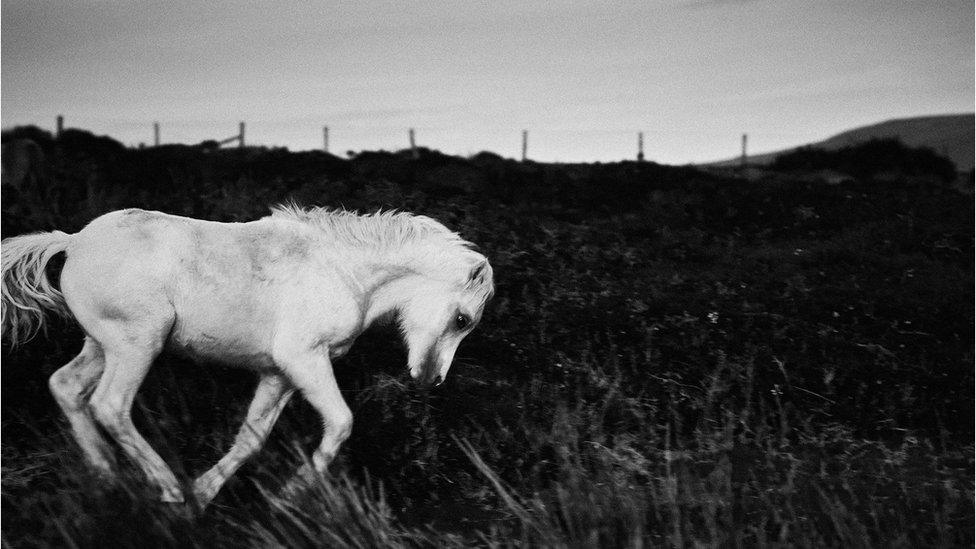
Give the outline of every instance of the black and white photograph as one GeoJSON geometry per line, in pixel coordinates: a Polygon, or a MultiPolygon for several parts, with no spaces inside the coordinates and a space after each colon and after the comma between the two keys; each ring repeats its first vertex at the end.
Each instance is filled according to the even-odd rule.
{"type": "Polygon", "coordinates": [[[972,547],[976,544],[974,164],[976,153],[976,5],[970,0],[773,0],[517,1],[5,0],[0,5],[0,123],[2,130],[0,205],[0,546],[6,548],[429,548],[972,547]]]}

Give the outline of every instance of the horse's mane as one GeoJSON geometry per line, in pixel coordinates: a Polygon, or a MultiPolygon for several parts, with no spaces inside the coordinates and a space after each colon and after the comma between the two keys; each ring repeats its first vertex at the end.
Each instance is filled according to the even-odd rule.
{"type": "MultiPolygon", "coordinates": [[[[414,245],[419,246],[432,245],[469,267],[486,261],[483,255],[474,250],[474,245],[430,217],[392,210],[363,214],[351,211],[321,207],[302,207],[294,203],[286,203],[271,207],[273,218],[288,219],[311,225],[329,234],[338,243],[356,247],[363,246],[397,248],[414,245]]],[[[489,264],[487,277],[479,277],[486,286],[483,290],[489,295],[494,292],[489,264]]]]}
{"type": "Polygon", "coordinates": [[[356,212],[319,207],[304,208],[292,202],[271,207],[272,217],[290,219],[312,225],[336,238],[340,242],[350,245],[399,246],[434,240],[470,249],[473,245],[432,218],[394,210],[380,211],[369,214],[360,214],[356,212]]]}

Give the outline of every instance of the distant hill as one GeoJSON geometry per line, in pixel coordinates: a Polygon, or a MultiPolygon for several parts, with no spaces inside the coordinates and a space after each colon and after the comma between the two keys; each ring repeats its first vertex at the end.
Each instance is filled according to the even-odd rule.
{"type": "MultiPolygon", "coordinates": [[[[918,117],[891,120],[846,131],[822,141],[806,145],[830,150],[834,150],[875,139],[894,138],[911,147],[927,147],[953,161],[959,171],[974,170],[974,148],[976,141],[974,134],[974,122],[976,118],[973,113],[964,114],[918,117]]],[[[770,164],[776,156],[801,148],[797,147],[768,153],[748,156],[748,163],[755,165],[770,164]]],[[[704,165],[718,167],[738,164],[741,158],[737,158],[711,163],[704,165]]]]}

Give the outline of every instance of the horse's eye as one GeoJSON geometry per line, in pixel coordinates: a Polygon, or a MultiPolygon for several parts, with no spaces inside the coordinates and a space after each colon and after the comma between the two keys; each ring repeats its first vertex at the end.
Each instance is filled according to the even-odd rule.
{"type": "Polygon", "coordinates": [[[466,315],[460,312],[455,319],[455,323],[457,330],[462,330],[466,328],[470,323],[470,318],[466,315]]]}

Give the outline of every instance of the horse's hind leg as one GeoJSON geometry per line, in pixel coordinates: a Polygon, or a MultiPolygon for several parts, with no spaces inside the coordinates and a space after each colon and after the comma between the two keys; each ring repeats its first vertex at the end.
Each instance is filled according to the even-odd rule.
{"type": "Polygon", "coordinates": [[[91,399],[91,406],[95,417],[112,436],[125,452],[142,470],[148,479],[162,489],[161,499],[165,502],[183,502],[183,497],[179,482],[164,461],[138,432],[131,419],[131,409],[134,398],[152,363],[161,350],[162,343],[137,345],[128,340],[121,342],[102,342],[105,356],[105,372],[91,399]]]}
{"type": "Polygon", "coordinates": [[[73,435],[90,464],[103,473],[111,473],[114,463],[111,449],[99,430],[88,406],[88,400],[103,372],[105,363],[102,351],[96,342],[88,336],[80,354],[52,375],[49,380],[50,390],[70,423],[73,435]]]}

